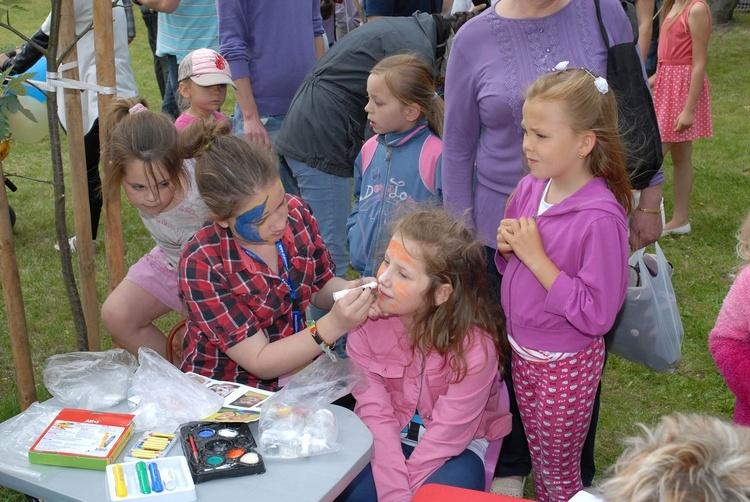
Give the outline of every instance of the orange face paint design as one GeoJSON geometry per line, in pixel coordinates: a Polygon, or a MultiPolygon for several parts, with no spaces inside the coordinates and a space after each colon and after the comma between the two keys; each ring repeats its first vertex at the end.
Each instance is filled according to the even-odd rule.
{"type": "Polygon", "coordinates": [[[391,240],[383,261],[378,271],[378,305],[383,312],[402,317],[410,317],[417,313],[424,303],[423,298],[429,284],[429,278],[424,268],[424,264],[417,256],[418,245],[407,239],[403,239],[400,235],[396,235],[391,240]]]}

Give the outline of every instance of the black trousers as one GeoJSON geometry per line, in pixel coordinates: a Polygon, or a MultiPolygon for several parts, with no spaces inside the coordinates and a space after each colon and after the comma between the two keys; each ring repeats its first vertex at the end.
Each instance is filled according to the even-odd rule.
{"type": "Polygon", "coordinates": [[[103,204],[102,199],[102,185],[99,170],[100,153],[99,132],[99,120],[95,119],[92,127],[84,137],[84,142],[87,174],[88,194],[92,231],[92,238],[96,239],[103,204]]]}
{"type": "Polygon", "coordinates": [[[143,19],[147,29],[149,45],[153,56],[154,71],[161,97],[164,97],[167,74],[167,68],[166,57],[162,56],[156,56],[156,51],[158,28],[158,13],[144,6],[140,6],[143,19]]]}
{"type": "MultiPolygon", "coordinates": [[[[510,410],[512,414],[512,430],[503,440],[501,452],[495,471],[495,477],[526,476],[532,471],[532,467],[528,445],[517,404],[513,387],[510,358],[510,353],[508,353],[504,371],[504,380],[509,394],[510,410]]],[[[598,421],[600,403],[601,385],[600,381],[596,394],[590,427],[583,447],[581,461],[581,474],[584,487],[591,486],[595,472],[594,450],[596,430],[598,421]]],[[[502,278],[494,264],[495,250],[486,246],[486,252],[488,264],[488,274],[491,292],[495,301],[500,302],[500,290],[502,278]]]]}

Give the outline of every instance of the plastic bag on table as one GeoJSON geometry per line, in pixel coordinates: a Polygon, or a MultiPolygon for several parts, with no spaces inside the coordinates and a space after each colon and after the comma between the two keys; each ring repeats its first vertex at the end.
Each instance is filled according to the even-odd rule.
{"type": "Polygon", "coordinates": [[[364,383],[365,378],[358,366],[350,359],[340,359],[334,363],[327,357],[322,356],[293,376],[284,388],[268,399],[262,405],[259,426],[258,447],[266,458],[296,458],[333,453],[342,449],[341,445],[337,442],[338,432],[336,417],[327,405],[351,392],[358,385],[364,383]]]}
{"type": "Polygon", "coordinates": [[[684,332],[671,279],[672,268],[666,259],[658,243],[655,243],[656,255],[644,255],[644,249],[637,250],[629,260],[630,267],[635,270],[636,284],[629,284],[626,299],[613,328],[605,337],[608,351],[636,363],[641,364],[655,371],[664,372],[674,371],[681,361],[681,348],[684,332]]]}
{"type": "Polygon", "coordinates": [[[0,442],[3,446],[3,453],[0,457],[0,469],[29,478],[40,480],[46,475],[58,475],[53,472],[46,474],[38,472],[29,464],[28,451],[34,443],[55,418],[63,407],[45,403],[34,402],[23,412],[5,421],[0,424],[0,442]]]}
{"type": "Polygon", "coordinates": [[[141,347],[138,352],[140,365],[135,373],[130,392],[129,405],[135,405],[133,412],[136,416],[133,422],[137,430],[173,430],[181,423],[200,420],[218,411],[223,404],[223,398],[182,372],[152,349],[141,347]]]}
{"type": "Polygon", "coordinates": [[[44,385],[50,393],[68,407],[97,410],[108,408],[118,403],[127,397],[129,383],[138,365],[135,357],[122,348],[98,352],[74,352],[54,355],[48,358],[43,374],[44,385]]]}

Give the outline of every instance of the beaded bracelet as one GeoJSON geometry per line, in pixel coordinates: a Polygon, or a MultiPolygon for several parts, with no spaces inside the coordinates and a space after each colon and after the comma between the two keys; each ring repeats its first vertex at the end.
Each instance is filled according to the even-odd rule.
{"type": "Polygon", "coordinates": [[[648,214],[652,214],[656,215],[661,213],[661,208],[653,210],[644,208],[639,205],[636,208],[636,209],[648,214]]]}
{"type": "Polygon", "coordinates": [[[330,344],[326,343],[324,339],[319,335],[315,321],[312,321],[309,323],[309,327],[311,335],[316,344],[321,348],[322,352],[326,354],[331,360],[333,362],[337,362],[337,356],[332,350],[336,344],[330,344]]]}

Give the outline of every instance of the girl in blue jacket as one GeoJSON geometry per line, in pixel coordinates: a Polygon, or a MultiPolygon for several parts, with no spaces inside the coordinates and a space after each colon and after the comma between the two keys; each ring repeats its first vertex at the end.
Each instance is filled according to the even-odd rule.
{"type": "Polygon", "coordinates": [[[442,151],[443,102],[435,90],[433,69],[428,63],[413,55],[402,54],[383,58],[371,71],[367,83],[368,101],[365,107],[369,122],[376,135],[366,142],[356,160],[354,168],[354,208],[347,221],[348,236],[352,268],[364,276],[372,275],[379,265],[375,258],[378,245],[388,238],[387,225],[395,209],[404,206],[414,208],[424,201],[441,198],[440,170],[442,151]]]}
{"type": "Polygon", "coordinates": [[[553,73],[543,76],[528,88],[523,109],[523,153],[531,174],[523,178],[508,203],[497,233],[496,265],[503,276],[501,297],[508,324],[508,337],[512,347],[512,375],[517,402],[528,441],[535,478],[536,497],[539,501],[568,500],[581,489],[580,458],[604,361],[605,349],[603,337],[612,326],[627,291],[628,239],[626,217],[633,201],[617,124],[616,101],[605,80],[584,69],[567,70],[562,62],[553,73]]]}

